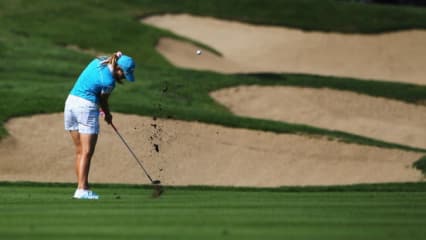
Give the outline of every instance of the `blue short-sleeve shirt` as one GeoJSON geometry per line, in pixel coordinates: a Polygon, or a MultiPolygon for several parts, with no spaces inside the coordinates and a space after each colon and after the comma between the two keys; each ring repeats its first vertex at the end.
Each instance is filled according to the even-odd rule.
{"type": "Polygon", "coordinates": [[[92,61],[83,71],[80,75],[70,93],[72,95],[77,96],[95,103],[99,104],[101,93],[108,94],[112,92],[115,87],[115,81],[113,76],[107,64],[102,64],[102,59],[97,58],[92,61]]]}

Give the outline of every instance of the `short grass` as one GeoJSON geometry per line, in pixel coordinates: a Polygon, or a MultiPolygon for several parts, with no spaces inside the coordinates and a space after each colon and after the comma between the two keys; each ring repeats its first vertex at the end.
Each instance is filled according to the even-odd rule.
{"type": "Polygon", "coordinates": [[[95,185],[94,189],[103,197],[100,201],[77,201],[70,198],[74,188],[69,184],[39,184],[1,183],[0,188],[0,235],[2,239],[143,239],[333,239],[424,239],[426,218],[426,183],[409,184],[363,185],[348,187],[275,188],[271,189],[196,187],[169,188],[161,198],[155,199],[150,198],[151,191],[148,187],[123,185],[95,185]]]}

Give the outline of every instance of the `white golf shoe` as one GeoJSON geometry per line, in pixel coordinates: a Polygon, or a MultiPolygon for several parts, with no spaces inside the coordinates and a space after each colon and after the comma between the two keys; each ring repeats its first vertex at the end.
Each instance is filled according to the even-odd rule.
{"type": "Polygon", "coordinates": [[[99,199],[99,195],[98,195],[94,192],[90,190],[81,189],[77,189],[74,194],[73,198],[76,199],[94,200],[98,200],[99,199]]]}

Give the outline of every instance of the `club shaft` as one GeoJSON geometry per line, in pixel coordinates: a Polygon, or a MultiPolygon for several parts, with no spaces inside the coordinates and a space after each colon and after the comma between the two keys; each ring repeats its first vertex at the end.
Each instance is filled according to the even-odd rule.
{"type": "Polygon", "coordinates": [[[147,176],[151,183],[153,183],[153,181],[151,177],[148,173],[146,169],[144,167],[140,160],[138,159],[136,155],[132,150],[123,137],[119,132],[112,122],[111,125],[114,130],[124,144],[127,148],[131,154],[137,162],[144,172],[146,176],[147,176]]]}

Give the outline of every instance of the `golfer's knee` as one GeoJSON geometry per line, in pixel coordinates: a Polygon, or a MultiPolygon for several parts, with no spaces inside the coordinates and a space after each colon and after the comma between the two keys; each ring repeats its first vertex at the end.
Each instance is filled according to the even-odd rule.
{"type": "Polygon", "coordinates": [[[83,151],[82,150],[81,155],[88,159],[90,159],[92,157],[93,153],[93,151],[83,151]]]}
{"type": "Polygon", "coordinates": [[[79,156],[80,154],[81,156],[82,152],[81,148],[76,148],[75,153],[75,154],[79,156]]]}

